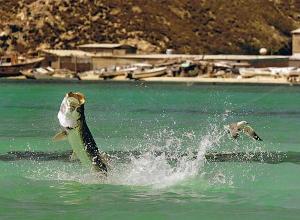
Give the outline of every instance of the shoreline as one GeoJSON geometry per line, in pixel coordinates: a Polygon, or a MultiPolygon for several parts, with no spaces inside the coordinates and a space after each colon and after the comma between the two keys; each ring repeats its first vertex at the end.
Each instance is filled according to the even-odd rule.
{"type": "Polygon", "coordinates": [[[101,79],[87,79],[83,80],[71,79],[37,79],[39,80],[31,79],[27,79],[21,76],[22,77],[14,77],[0,78],[0,83],[18,82],[23,83],[73,83],[77,84],[85,83],[89,84],[90,83],[94,84],[101,83],[138,83],[172,84],[200,85],[247,85],[268,86],[266,85],[275,86],[300,86],[300,83],[291,83],[284,79],[275,79],[263,77],[251,78],[244,78],[240,79],[234,78],[211,78],[189,77],[153,77],[145,78],[141,80],[129,80],[124,78],[106,79],[107,80],[101,79]]]}

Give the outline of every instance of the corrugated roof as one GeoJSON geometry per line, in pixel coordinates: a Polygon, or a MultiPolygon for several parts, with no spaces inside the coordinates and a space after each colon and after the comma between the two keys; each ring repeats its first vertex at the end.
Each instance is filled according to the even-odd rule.
{"type": "Polygon", "coordinates": [[[272,59],[288,59],[289,57],[290,56],[270,55],[208,55],[202,56],[204,55],[196,55],[176,54],[170,54],[172,55],[164,54],[128,54],[124,55],[114,55],[109,57],[121,58],[148,59],[170,59],[174,58],[191,59],[197,59],[202,60],[200,59],[209,60],[262,60],[267,59],[265,60],[272,59]]]}
{"type": "Polygon", "coordinates": [[[119,44],[110,44],[106,43],[108,44],[104,43],[94,43],[92,44],[87,44],[79,45],[78,48],[115,48],[120,47],[125,45],[119,44]]]}
{"type": "Polygon", "coordinates": [[[297,29],[290,32],[293,34],[296,33],[300,33],[300,28],[297,29]]]}
{"type": "Polygon", "coordinates": [[[65,57],[75,56],[80,57],[92,56],[92,53],[86,52],[79,50],[43,50],[43,52],[51,54],[58,56],[65,57]]]}

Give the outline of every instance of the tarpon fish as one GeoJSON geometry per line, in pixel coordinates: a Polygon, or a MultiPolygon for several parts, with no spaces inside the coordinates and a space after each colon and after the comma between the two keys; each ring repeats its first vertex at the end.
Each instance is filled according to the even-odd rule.
{"type": "Polygon", "coordinates": [[[98,148],[92,135],[87,125],[84,112],[85,97],[82,93],[76,92],[68,92],[65,96],[61,104],[60,109],[57,116],[58,116],[59,122],[63,130],[54,136],[54,140],[61,140],[67,138],[73,150],[73,154],[72,157],[78,158],[82,164],[86,167],[93,169],[91,170],[99,171],[105,174],[107,173],[107,164],[106,157],[104,153],[100,153],[98,148]]]}

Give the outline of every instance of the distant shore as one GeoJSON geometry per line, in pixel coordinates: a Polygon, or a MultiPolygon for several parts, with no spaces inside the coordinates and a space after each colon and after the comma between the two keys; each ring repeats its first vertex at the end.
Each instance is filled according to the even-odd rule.
{"type": "Polygon", "coordinates": [[[218,85],[228,85],[226,84],[233,85],[278,85],[299,86],[300,83],[291,83],[287,81],[287,80],[283,78],[279,78],[275,79],[268,77],[242,78],[213,78],[191,77],[151,77],[140,80],[129,80],[125,78],[117,77],[118,78],[103,80],[105,79],[87,79],[83,80],[69,79],[38,79],[40,80],[27,79],[22,76],[17,77],[0,78],[0,83],[11,82],[17,82],[40,83],[119,83],[145,83],[180,84],[185,84],[190,85],[195,84],[218,85]]]}

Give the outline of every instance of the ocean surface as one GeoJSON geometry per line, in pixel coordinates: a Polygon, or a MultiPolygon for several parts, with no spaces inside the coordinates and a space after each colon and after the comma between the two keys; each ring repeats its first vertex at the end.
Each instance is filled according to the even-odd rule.
{"type": "Polygon", "coordinates": [[[295,161],[280,163],[248,162],[213,162],[204,160],[204,155],[211,152],[242,152],[246,153],[261,152],[300,152],[300,87],[278,86],[199,85],[183,84],[103,83],[48,83],[0,82],[0,113],[1,117],[0,138],[0,154],[5,154],[9,151],[26,151],[61,152],[71,149],[67,141],[53,142],[52,138],[59,129],[57,114],[61,101],[67,91],[79,91],[85,94],[87,98],[85,109],[87,122],[100,149],[104,151],[140,151],[140,156],[127,155],[125,159],[114,164],[107,178],[103,179],[82,167],[80,163],[57,160],[47,161],[30,160],[0,161],[0,219],[31,219],[55,220],[62,219],[173,219],[230,219],[260,219],[269,220],[300,219],[300,164],[295,161]],[[259,143],[243,135],[237,140],[231,140],[224,131],[223,126],[228,123],[243,120],[248,121],[264,141],[259,143]],[[173,160],[167,159],[167,154],[173,154],[173,160]],[[155,151],[166,152],[156,156],[155,151]]]}

